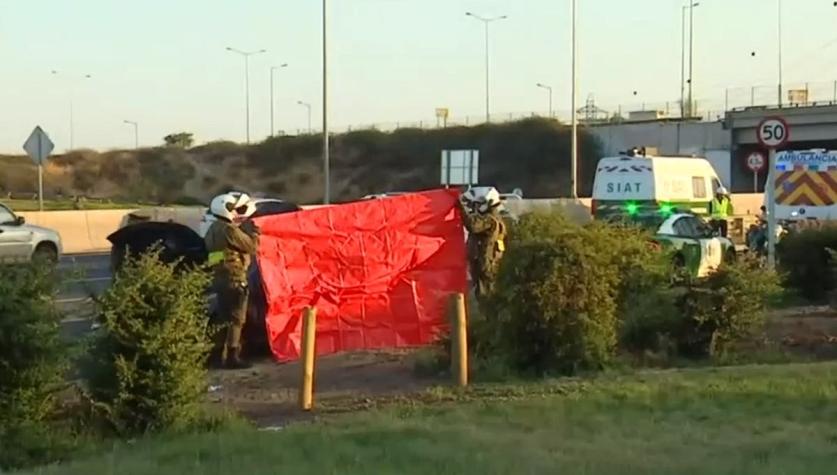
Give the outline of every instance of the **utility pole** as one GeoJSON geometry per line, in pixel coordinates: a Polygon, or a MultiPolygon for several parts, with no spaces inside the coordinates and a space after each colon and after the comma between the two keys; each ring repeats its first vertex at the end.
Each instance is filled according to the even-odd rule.
{"type": "Polygon", "coordinates": [[[67,75],[56,70],[52,70],[51,74],[55,76],[68,77],[70,82],[69,107],[69,147],[66,151],[71,151],[75,149],[74,144],[74,82],[92,78],[91,74],[86,74],[82,76],[77,76],[67,75]]]}
{"type": "Polygon", "coordinates": [[[243,57],[244,61],[245,77],[245,100],[246,122],[246,142],[250,144],[250,99],[249,76],[249,57],[255,55],[264,53],[268,50],[264,49],[253,51],[243,51],[228,46],[225,50],[238,54],[243,57]]]}
{"type": "Polygon", "coordinates": [[[125,124],[132,125],[134,130],[135,145],[135,149],[139,149],[138,142],[138,123],[134,121],[126,120],[123,121],[125,124]]]}
{"type": "Polygon", "coordinates": [[[309,103],[299,100],[301,101],[297,101],[298,104],[306,108],[307,112],[307,131],[309,135],[312,133],[312,105],[309,103]]]}
{"type": "Polygon", "coordinates": [[[783,106],[783,62],[782,55],[783,51],[782,30],[782,0],[777,0],[777,19],[778,23],[777,27],[778,39],[778,99],[777,103],[780,108],[783,106]]]}
{"type": "Polygon", "coordinates": [[[328,41],[328,21],[327,10],[328,4],[327,0],[323,0],[322,5],[322,87],[322,114],[323,136],[323,157],[324,179],[324,204],[329,204],[331,200],[330,169],[329,137],[328,118],[328,60],[328,41]]]}
{"type": "Polygon", "coordinates": [[[577,101],[577,8],[577,0],[572,0],[571,4],[572,32],[572,73],[571,88],[572,92],[571,105],[572,123],[571,152],[571,163],[570,178],[571,198],[578,199],[577,178],[578,158],[577,101]]]}
{"type": "Polygon", "coordinates": [[[274,122],[275,118],[274,109],[275,104],[274,93],[274,72],[275,70],[288,67],[288,63],[284,63],[279,66],[272,66],[270,69],[270,135],[272,138],[275,134],[275,129],[274,122]]]}
{"type": "Polygon", "coordinates": [[[688,96],[689,102],[687,110],[688,112],[688,117],[692,117],[694,115],[693,84],[693,70],[694,58],[693,54],[694,48],[694,8],[699,5],[696,1],[695,3],[690,3],[689,8],[690,23],[689,42],[690,43],[689,50],[689,69],[688,92],[688,96]]]}
{"type": "Polygon", "coordinates": [[[485,50],[485,98],[486,122],[490,122],[490,67],[489,44],[489,25],[496,21],[507,19],[508,17],[505,15],[494,17],[484,17],[470,12],[466,12],[466,15],[480,21],[484,24],[485,50]]]}
{"type": "Polygon", "coordinates": [[[548,95],[549,105],[548,103],[549,117],[552,118],[553,116],[553,88],[550,86],[541,83],[537,83],[536,86],[539,88],[545,89],[548,91],[548,95]]]}

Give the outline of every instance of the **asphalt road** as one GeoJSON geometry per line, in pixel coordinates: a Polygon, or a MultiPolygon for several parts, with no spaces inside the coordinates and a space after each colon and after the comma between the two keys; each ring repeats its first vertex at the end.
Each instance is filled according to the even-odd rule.
{"type": "Polygon", "coordinates": [[[63,325],[63,333],[71,338],[77,338],[90,330],[93,306],[92,308],[91,297],[98,295],[109,286],[112,278],[109,253],[97,254],[69,255],[62,257],[58,268],[64,275],[63,284],[56,302],[60,308],[66,315],[63,325]]]}

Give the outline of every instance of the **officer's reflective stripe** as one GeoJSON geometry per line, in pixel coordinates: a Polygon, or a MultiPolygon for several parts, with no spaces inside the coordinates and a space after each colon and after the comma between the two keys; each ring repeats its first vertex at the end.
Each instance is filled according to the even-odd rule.
{"type": "Polygon", "coordinates": [[[209,254],[208,259],[208,263],[211,267],[212,266],[219,264],[224,261],[224,252],[222,251],[217,251],[209,254]]]}
{"type": "Polygon", "coordinates": [[[729,213],[730,201],[726,199],[724,200],[713,199],[712,204],[712,210],[711,214],[713,218],[727,218],[729,213]]]}

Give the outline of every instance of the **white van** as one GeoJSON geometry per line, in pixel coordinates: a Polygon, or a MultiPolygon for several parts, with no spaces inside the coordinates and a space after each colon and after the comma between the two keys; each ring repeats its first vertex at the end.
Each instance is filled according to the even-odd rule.
{"type": "Polygon", "coordinates": [[[722,182],[707,159],[694,157],[670,157],[646,155],[640,151],[630,151],[620,156],[603,158],[598,164],[593,188],[592,213],[594,218],[606,218],[616,215],[625,214],[632,215],[658,212],[669,214],[673,212],[692,213],[699,215],[708,214],[709,203],[722,182]]]}

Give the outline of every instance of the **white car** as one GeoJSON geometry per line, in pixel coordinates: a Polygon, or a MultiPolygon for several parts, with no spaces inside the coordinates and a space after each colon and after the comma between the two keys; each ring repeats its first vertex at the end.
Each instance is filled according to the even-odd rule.
{"type": "Polygon", "coordinates": [[[62,252],[62,246],[59,234],[53,230],[37,226],[26,224],[24,218],[18,216],[10,209],[4,205],[0,204],[0,262],[25,262],[40,258],[52,262],[57,262],[62,252]]]}
{"type": "MultiPolygon", "coordinates": [[[[255,212],[249,218],[256,218],[262,216],[292,212],[300,210],[299,206],[293,203],[277,199],[265,198],[260,199],[253,199],[255,212]]],[[[218,219],[207,209],[202,218],[199,227],[199,233],[201,237],[205,237],[210,226],[218,219]]]]}

